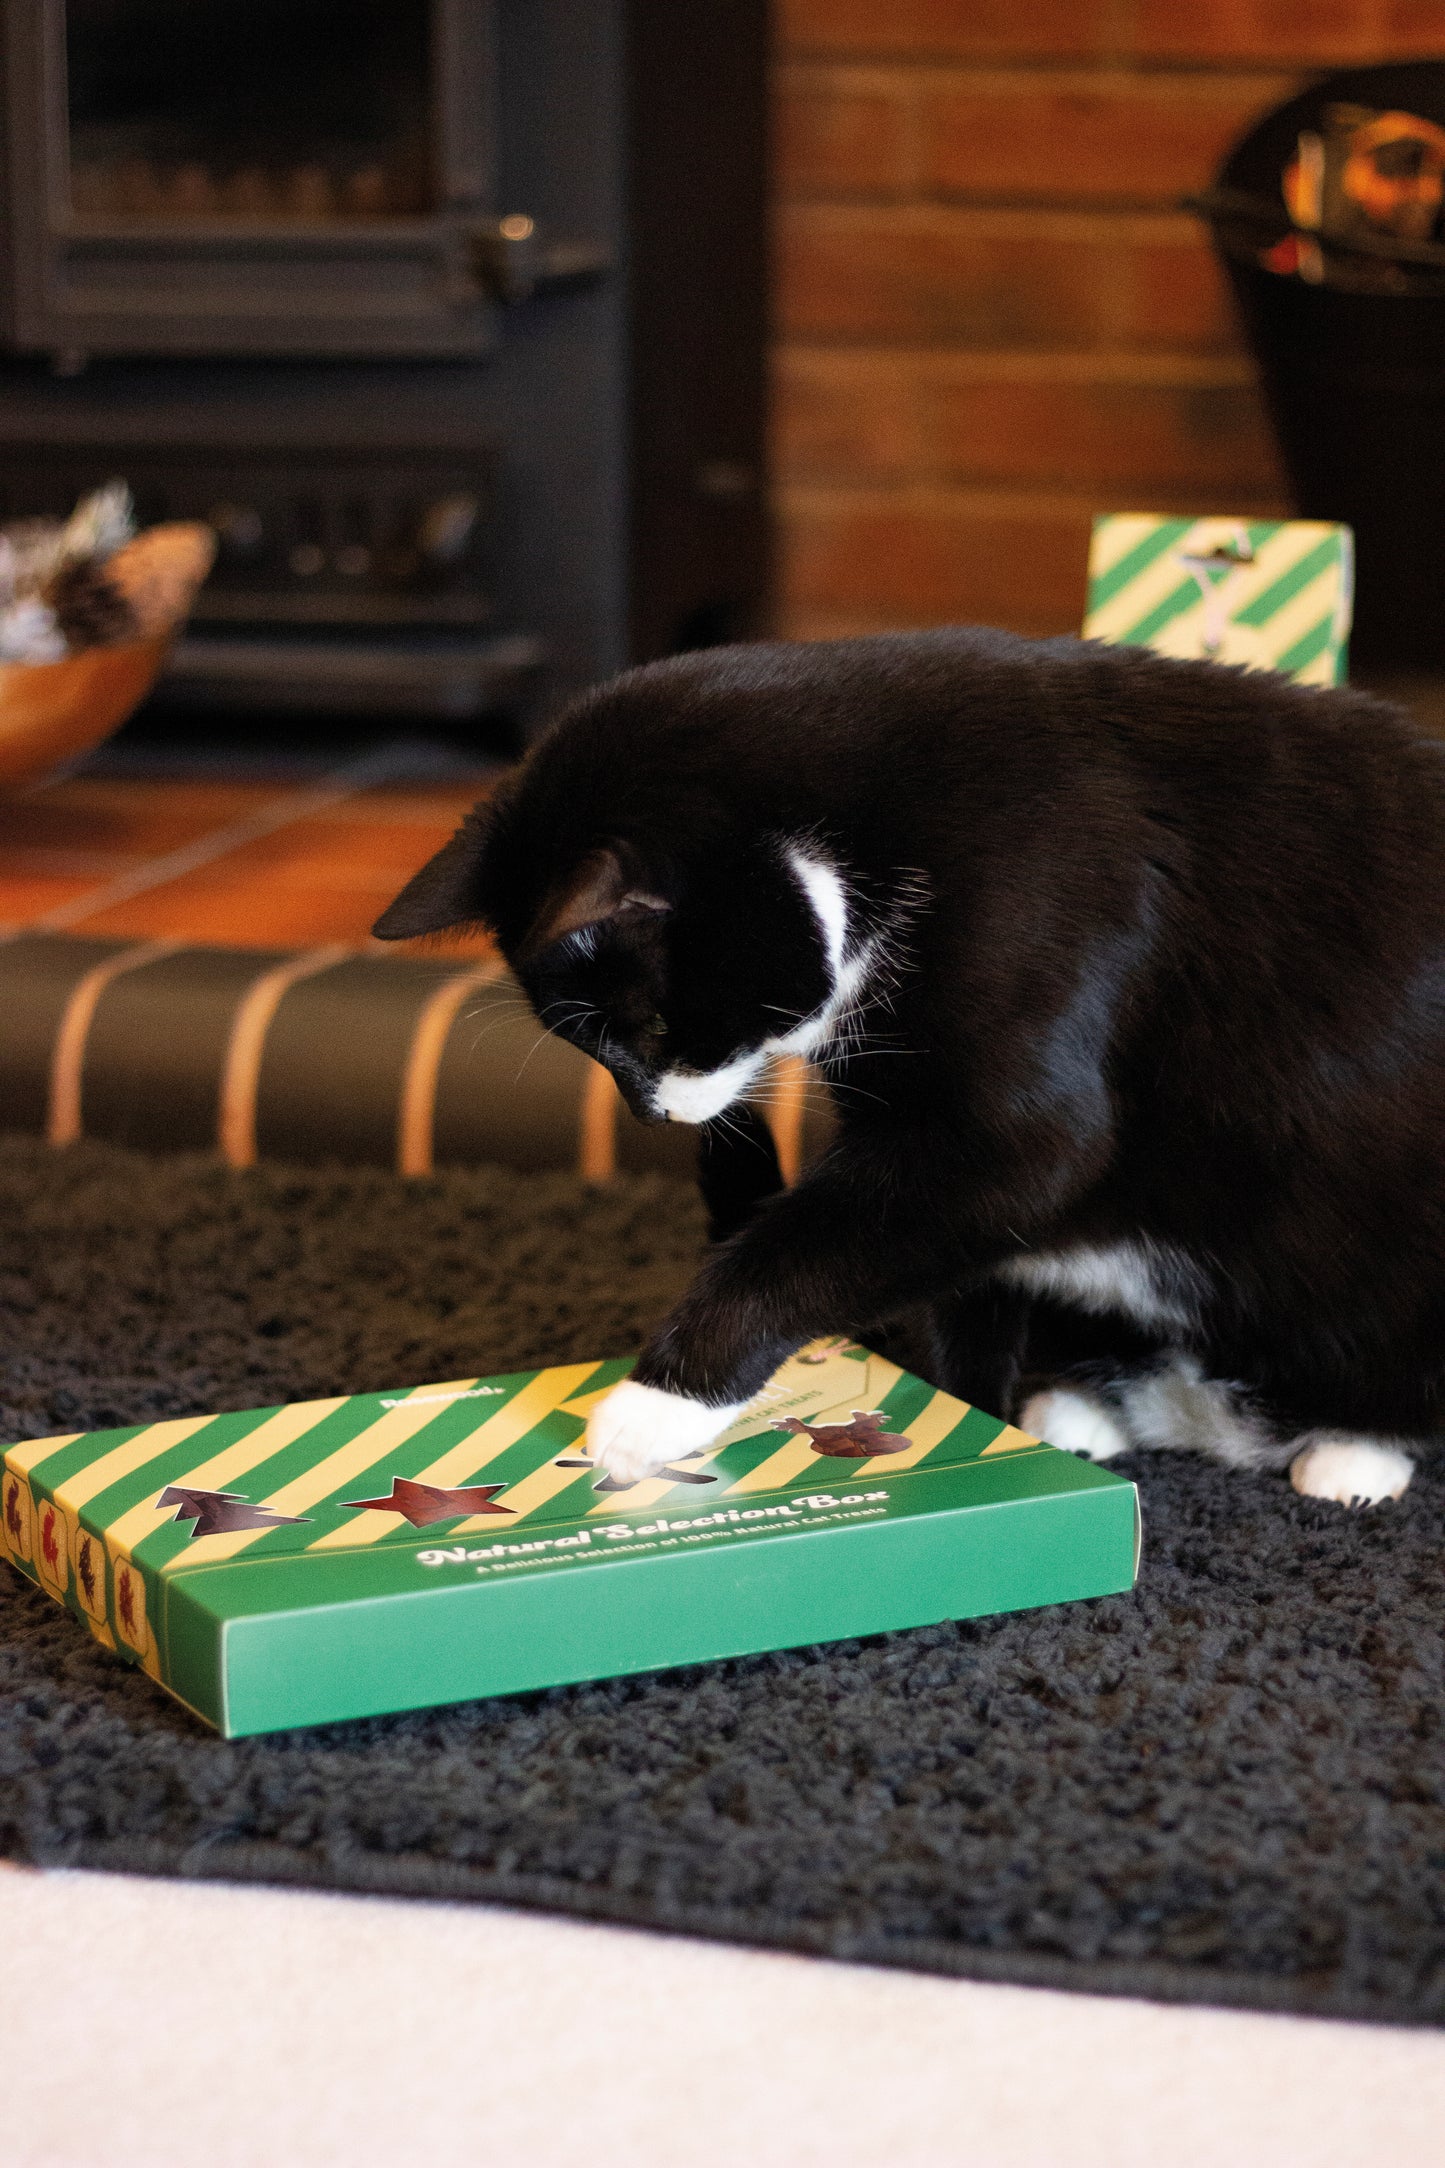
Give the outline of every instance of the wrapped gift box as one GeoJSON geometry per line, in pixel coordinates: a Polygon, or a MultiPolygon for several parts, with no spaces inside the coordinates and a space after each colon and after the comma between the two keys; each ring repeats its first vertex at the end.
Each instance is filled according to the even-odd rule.
{"type": "Polygon", "coordinates": [[[1353,541],[1349,527],[1305,520],[1265,521],[1224,518],[1192,519],[1126,512],[1096,519],[1092,535],[1084,637],[1119,644],[1146,646],[1169,655],[1279,672],[1303,684],[1330,686],[1345,682],[1353,599],[1353,541]]]}

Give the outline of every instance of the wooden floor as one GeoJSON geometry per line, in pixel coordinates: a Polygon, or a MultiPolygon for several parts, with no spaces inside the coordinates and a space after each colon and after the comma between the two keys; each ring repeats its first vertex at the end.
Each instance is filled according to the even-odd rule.
{"type": "MultiPolygon", "coordinates": [[[[479,793],[475,778],[454,782],[378,780],[363,762],[302,781],[182,779],[80,773],[0,802],[0,934],[22,929],[280,948],[323,942],[369,944],[371,924],[410,875],[448,838],[479,793]]],[[[484,937],[448,938],[447,953],[485,953],[484,937]]]]}

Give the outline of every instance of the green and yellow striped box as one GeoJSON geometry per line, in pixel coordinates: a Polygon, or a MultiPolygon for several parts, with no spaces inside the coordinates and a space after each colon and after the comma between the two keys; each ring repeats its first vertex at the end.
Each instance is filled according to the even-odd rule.
{"type": "Polygon", "coordinates": [[[1093,526],[1084,637],[1112,643],[1143,646],[1175,656],[1278,672],[1304,684],[1331,686],[1345,682],[1353,599],[1353,536],[1347,526],[1308,521],[1253,521],[1229,518],[1190,519],[1128,513],[1099,518],[1093,526]]]}
{"type": "Polygon", "coordinates": [[[0,1473],[0,1528],[10,1561],[222,1734],[237,1736],[714,1659],[1128,1590],[1137,1568],[1138,1510],[1134,1486],[964,1405],[851,1343],[820,1342],[791,1360],[718,1444],[629,1489],[610,1488],[581,1450],[588,1410],[629,1368],[616,1360],[31,1441],[7,1448],[0,1473]]]}

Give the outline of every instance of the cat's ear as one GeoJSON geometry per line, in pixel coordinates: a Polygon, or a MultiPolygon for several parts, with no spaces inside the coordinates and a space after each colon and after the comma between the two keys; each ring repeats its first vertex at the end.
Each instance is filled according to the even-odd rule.
{"type": "Polygon", "coordinates": [[[634,878],[614,849],[605,847],[589,853],[563,882],[549,893],[530,929],[516,950],[515,961],[524,964],[564,937],[632,912],[658,915],[667,912],[669,905],[634,878]]]}
{"type": "Polygon", "coordinates": [[[468,819],[444,847],[418,871],[373,925],[373,936],[385,940],[402,940],[479,922],[481,915],[478,899],[480,868],[485,847],[484,832],[474,817],[468,819]]]}

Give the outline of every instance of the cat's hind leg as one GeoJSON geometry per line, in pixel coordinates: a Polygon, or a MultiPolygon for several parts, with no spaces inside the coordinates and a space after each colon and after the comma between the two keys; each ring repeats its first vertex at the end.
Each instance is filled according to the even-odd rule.
{"type": "Polygon", "coordinates": [[[1128,1450],[1133,1443],[1118,1403],[1117,1382],[1140,1372],[1159,1359],[1164,1345],[1157,1335],[1122,1316],[1078,1311],[1044,1297],[1035,1297],[1031,1304],[1024,1376],[1020,1384],[1018,1427],[1069,1452],[1102,1463],[1128,1450]]]}
{"type": "Polygon", "coordinates": [[[1192,1450],[1225,1466],[1242,1470],[1279,1469],[1288,1463],[1292,1449],[1241,1386],[1208,1376],[1197,1357],[1175,1350],[1162,1359],[1117,1381],[1113,1389],[1122,1422],[1132,1443],[1153,1450],[1192,1450]]]}
{"type": "Polygon", "coordinates": [[[1320,1429],[1298,1432],[1272,1423],[1242,1387],[1207,1377],[1196,1358],[1178,1353],[1153,1370],[1123,1384],[1120,1393],[1123,1420],[1132,1440],[1143,1446],[1193,1449],[1227,1466],[1242,1469],[1288,1469],[1296,1492],[1347,1505],[1372,1505],[1401,1496],[1411,1480],[1414,1463],[1398,1441],[1354,1432],[1320,1429]]]}
{"type": "Polygon", "coordinates": [[[1410,1483],[1415,1463],[1399,1444],[1367,1436],[1320,1430],[1292,1439],[1294,1456],[1290,1463],[1290,1480],[1294,1489],[1303,1496],[1325,1499],[1348,1506],[1368,1506],[1401,1496],[1410,1483]]]}
{"type": "Polygon", "coordinates": [[[1020,1412],[1020,1426],[1053,1444],[1095,1460],[1107,1460],[1131,1446],[1160,1450],[1190,1450],[1237,1470],[1278,1470],[1287,1466],[1296,1492],[1345,1505],[1369,1506],[1400,1497],[1411,1481],[1414,1463],[1400,1441],[1331,1429],[1282,1434],[1239,1385],[1208,1377],[1196,1357],[1176,1352],[1135,1372],[1100,1382],[1063,1382],[1033,1396],[1020,1412]]]}

